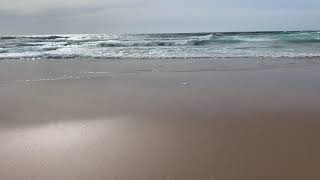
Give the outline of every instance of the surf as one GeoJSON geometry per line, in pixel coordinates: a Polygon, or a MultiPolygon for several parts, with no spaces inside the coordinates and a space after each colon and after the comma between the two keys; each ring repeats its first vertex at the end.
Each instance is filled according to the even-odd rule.
{"type": "Polygon", "coordinates": [[[11,59],[9,58],[20,59],[36,58],[43,59],[62,59],[71,57],[84,58],[102,58],[106,59],[119,58],[151,59],[155,58],[208,58],[257,57],[286,57],[290,58],[303,57],[320,57],[320,31],[303,31],[283,32],[228,32],[188,33],[144,34],[122,34],[118,35],[112,34],[90,34],[62,35],[0,36],[0,59],[11,59]]]}

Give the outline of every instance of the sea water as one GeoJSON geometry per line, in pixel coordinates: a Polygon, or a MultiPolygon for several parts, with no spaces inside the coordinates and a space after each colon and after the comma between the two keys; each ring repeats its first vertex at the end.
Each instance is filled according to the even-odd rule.
{"type": "Polygon", "coordinates": [[[104,34],[40,35],[0,36],[0,59],[54,59],[79,58],[130,59],[153,59],[166,58],[170,59],[179,58],[250,58],[263,57],[270,58],[285,57],[289,58],[304,57],[320,57],[320,32],[316,31],[296,31],[294,32],[238,32],[216,33],[182,33],[160,34],[104,34]]]}

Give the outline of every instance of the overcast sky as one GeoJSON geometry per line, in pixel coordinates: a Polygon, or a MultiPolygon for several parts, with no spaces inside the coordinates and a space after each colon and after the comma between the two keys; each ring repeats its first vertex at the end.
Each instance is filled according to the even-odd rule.
{"type": "Polygon", "coordinates": [[[21,34],[88,33],[135,33],[158,32],[192,32],[237,31],[278,30],[315,30],[320,29],[320,0],[0,0],[0,34],[21,34]]]}

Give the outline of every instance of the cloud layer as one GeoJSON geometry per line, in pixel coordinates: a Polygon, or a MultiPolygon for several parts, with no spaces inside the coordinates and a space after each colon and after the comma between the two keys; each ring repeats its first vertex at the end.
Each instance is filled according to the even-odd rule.
{"type": "Polygon", "coordinates": [[[320,17],[320,1],[316,0],[236,0],[161,0],[92,0],[1,0],[0,9],[0,34],[41,34],[64,33],[132,33],[141,32],[183,32],[206,31],[240,31],[273,30],[291,30],[320,29],[320,25],[319,21],[320,17]]]}

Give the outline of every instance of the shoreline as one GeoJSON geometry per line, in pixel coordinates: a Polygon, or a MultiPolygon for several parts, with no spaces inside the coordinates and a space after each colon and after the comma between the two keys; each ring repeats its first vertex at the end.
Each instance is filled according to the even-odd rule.
{"type": "Polygon", "coordinates": [[[90,79],[115,76],[123,74],[160,73],[198,72],[215,71],[238,71],[263,70],[285,68],[307,67],[320,65],[320,58],[202,58],[196,59],[190,58],[192,59],[65,59],[53,60],[49,59],[33,60],[15,60],[9,59],[0,61],[0,84],[4,83],[21,82],[36,82],[41,81],[64,80],[86,79],[90,79]]]}

